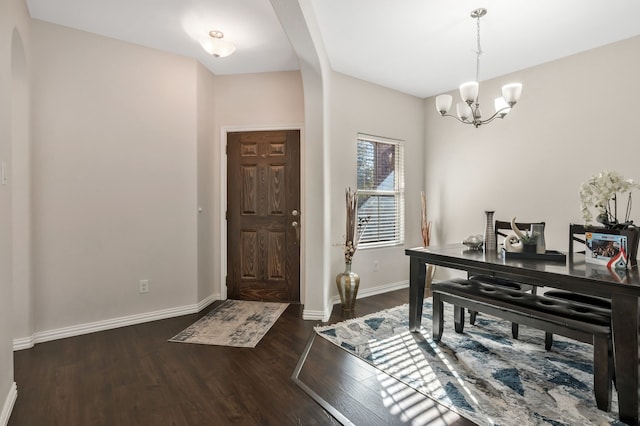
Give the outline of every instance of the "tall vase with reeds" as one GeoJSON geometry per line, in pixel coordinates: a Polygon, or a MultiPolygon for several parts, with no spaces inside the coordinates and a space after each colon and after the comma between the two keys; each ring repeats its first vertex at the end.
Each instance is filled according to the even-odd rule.
{"type": "MultiPolygon", "coordinates": [[[[425,191],[421,191],[421,231],[424,248],[430,245],[432,225],[432,222],[428,220],[427,211],[427,203],[425,191]]],[[[431,296],[431,286],[433,278],[435,274],[435,265],[426,264],[425,287],[425,297],[431,296]]]]}
{"type": "Polygon", "coordinates": [[[336,282],[341,301],[343,311],[350,312],[354,309],[360,282],[360,276],[351,270],[352,261],[358,246],[359,238],[363,232],[358,232],[357,207],[357,191],[347,187],[345,191],[346,203],[346,228],[344,248],[345,270],[336,276],[336,282]]]}

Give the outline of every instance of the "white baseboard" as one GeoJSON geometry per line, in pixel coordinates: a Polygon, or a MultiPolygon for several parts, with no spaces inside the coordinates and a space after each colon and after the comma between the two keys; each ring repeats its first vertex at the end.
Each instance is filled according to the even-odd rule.
{"type": "Polygon", "coordinates": [[[303,309],[303,314],[302,316],[303,320],[307,320],[322,321],[324,322],[328,320],[330,316],[332,308],[332,304],[328,303],[327,307],[324,311],[303,309]]]}
{"type": "MultiPolygon", "coordinates": [[[[381,294],[409,287],[409,280],[399,282],[386,284],[376,287],[359,290],[357,297],[359,299],[379,294],[381,294]]],[[[305,309],[303,311],[303,320],[317,320],[325,322],[328,321],[332,311],[333,305],[341,303],[339,295],[335,295],[331,299],[325,311],[313,311],[305,309]]]]}
{"type": "Polygon", "coordinates": [[[198,303],[198,307],[197,312],[199,312],[217,300],[220,300],[220,294],[212,294],[198,303]]]}
{"type": "Polygon", "coordinates": [[[30,336],[26,337],[13,339],[13,349],[14,351],[27,349],[31,348],[35,345],[35,341],[34,336],[30,336]]]}
{"type": "Polygon", "coordinates": [[[7,425],[14,406],[15,402],[17,398],[17,386],[15,382],[13,382],[10,388],[4,403],[2,411],[0,413],[0,425],[5,426],[7,425]]]}
{"type": "Polygon", "coordinates": [[[13,349],[16,350],[28,349],[39,343],[107,330],[133,325],[195,313],[199,312],[210,304],[219,299],[219,294],[213,294],[204,299],[196,304],[171,308],[162,310],[138,314],[78,325],[51,330],[40,332],[36,332],[33,336],[22,338],[13,339],[13,349]]]}
{"type": "MultiPolygon", "coordinates": [[[[13,339],[13,351],[32,348],[35,344],[65,338],[133,325],[195,313],[199,312],[215,301],[220,299],[220,294],[212,294],[196,304],[116,318],[40,332],[36,332],[33,336],[13,339]]],[[[337,294],[331,298],[324,311],[303,309],[303,320],[328,321],[334,304],[340,303],[340,299],[337,294]]],[[[358,295],[358,299],[409,287],[408,281],[402,281],[360,290],[358,295]]]]}

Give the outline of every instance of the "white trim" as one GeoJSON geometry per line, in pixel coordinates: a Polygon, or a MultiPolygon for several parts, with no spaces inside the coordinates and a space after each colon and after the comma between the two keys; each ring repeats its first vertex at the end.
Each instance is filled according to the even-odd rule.
{"type": "Polygon", "coordinates": [[[0,425],[5,426],[7,425],[18,394],[17,391],[17,386],[15,382],[13,382],[10,388],[4,403],[3,408],[1,413],[0,411],[0,425]]]}
{"type": "Polygon", "coordinates": [[[217,300],[221,300],[220,295],[218,294],[212,294],[198,303],[197,313],[198,312],[199,312],[217,300]]]}
{"type": "Polygon", "coordinates": [[[35,340],[33,335],[31,336],[21,338],[17,338],[13,340],[13,351],[28,349],[32,348],[35,344],[35,340]]]}
{"type": "Polygon", "coordinates": [[[227,204],[227,134],[230,130],[225,127],[221,127],[220,146],[220,162],[219,166],[220,178],[220,186],[219,190],[220,196],[220,245],[219,249],[220,257],[220,293],[222,301],[227,299],[227,222],[226,218],[227,204]]]}
{"type": "Polygon", "coordinates": [[[137,314],[105,320],[34,333],[34,335],[30,337],[14,339],[13,344],[14,351],[33,347],[35,344],[102,331],[159,320],[176,317],[189,314],[197,313],[216,300],[220,300],[219,294],[213,294],[204,299],[196,304],[177,307],[145,313],[137,314]]]}
{"type": "MultiPolygon", "coordinates": [[[[365,298],[371,296],[385,293],[410,287],[408,279],[400,282],[391,283],[371,288],[360,290],[357,296],[357,299],[365,298]]],[[[334,305],[341,303],[339,295],[335,295],[331,299],[325,311],[319,311],[303,310],[303,320],[317,320],[325,322],[328,321],[334,305]]]]}
{"type": "MultiPolygon", "coordinates": [[[[237,125],[221,126],[220,145],[220,197],[221,201],[220,206],[220,257],[221,261],[220,274],[221,289],[220,294],[222,300],[227,300],[227,294],[226,282],[227,272],[227,225],[226,221],[227,201],[227,133],[234,132],[266,131],[275,130],[298,130],[300,133],[300,166],[301,172],[300,181],[300,195],[301,209],[304,201],[304,178],[303,174],[304,168],[304,128],[303,124],[284,124],[282,125],[237,125]]],[[[304,286],[303,281],[305,265],[304,260],[304,232],[306,221],[301,220],[300,269],[300,301],[304,302],[304,286]]]]}
{"type": "MultiPolygon", "coordinates": [[[[363,289],[358,292],[357,299],[358,299],[402,289],[409,287],[409,281],[407,280],[394,283],[390,283],[375,287],[366,289],[363,289]]],[[[332,296],[332,305],[341,303],[339,295],[332,296]]]]}
{"type": "Polygon", "coordinates": [[[325,322],[329,319],[325,311],[307,310],[305,310],[307,309],[303,310],[303,317],[302,315],[303,320],[310,320],[321,321],[325,322]]]}
{"type": "Polygon", "coordinates": [[[303,309],[303,314],[302,316],[303,320],[312,320],[326,322],[329,320],[331,314],[333,309],[333,305],[329,299],[328,303],[323,304],[325,307],[324,311],[316,310],[309,310],[303,309]]]}

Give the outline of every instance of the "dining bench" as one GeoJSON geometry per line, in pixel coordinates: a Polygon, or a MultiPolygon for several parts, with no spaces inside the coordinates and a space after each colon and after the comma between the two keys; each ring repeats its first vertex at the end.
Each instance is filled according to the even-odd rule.
{"type": "MultiPolygon", "coordinates": [[[[516,323],[545,331],[548,335],[557,334],[593,345],[594,373],[594,390],[597,406],[601,410],[610,411],[611,407],[614,365],[611,325],[611,310],[564,300],[548,298],[543,295],[526,293],[511,289],[492,285],[471,279],[456,278],[449,280],[432,283],[433,301],[433,340],[438,343],[442,337],[444,324],[443,301],[454,305],[454,328],[457,333],[464,332],[464,309],[481,312],[516,323]]],[[[552,342],[547,341],[544,346],[549,350],[552,342]]]]}

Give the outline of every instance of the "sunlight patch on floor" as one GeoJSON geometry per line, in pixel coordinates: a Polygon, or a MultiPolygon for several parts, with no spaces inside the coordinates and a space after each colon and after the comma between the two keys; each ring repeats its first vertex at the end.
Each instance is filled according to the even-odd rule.
{"type": "MultiPolygon", "coordinates": [[[[456,369],[454,365],[449,362],[440,348],[431,338],[425,336],[431,333],[422,328],[418,334],[407,331],[383,340],[373,340],[369,342],[372,362],[381,369],[392,373],[400,371],[413,373],[416,382],[421,379],[429,394],[438,396],[438,402],[453,406],[437,376],[418,345],[418,339],[423,339],[433,350],[459,384],[469,399],[478,404],[477,400],[456,369]]],[[[388,408],[390,413],[413,425],[436,424],[448,424],[459,416],[446,408],[436,405],[426,405],[422,396],[417,394],[385,373],[381,373],[376,376],[383,389],[380,392],[383,399],[383,404],[388,408]]],[[[492,419],[487,418],[488,424],[494,424],[492,419]]]]}

